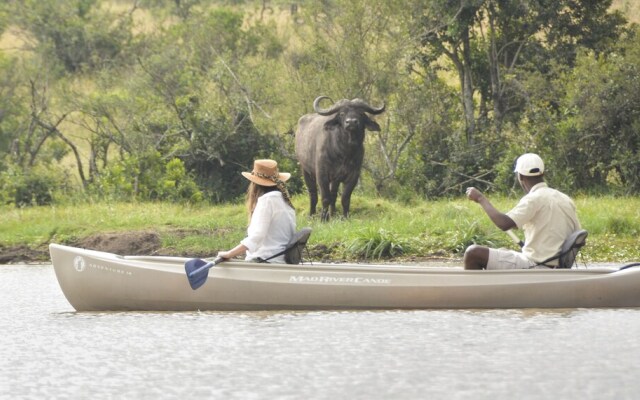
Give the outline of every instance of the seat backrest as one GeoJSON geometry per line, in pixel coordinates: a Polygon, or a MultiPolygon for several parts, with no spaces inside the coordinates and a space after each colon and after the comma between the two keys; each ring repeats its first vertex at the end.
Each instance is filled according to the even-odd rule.
{"type": "Polygon", "coordinates": [[[302,254],[305,247],[312,231],[311,227],[305,227],[295,233],[291,240],[290,240],[284,253],[286,263],[291,264],[300,264],[302,260],[302,254]]]}
{"type": "Polygon", "coordinates": [[[570,268],[573,266],[576,257],[581,248],[586,244],[586,239],[589,233],[585,230],[579,230],[574,232],[564,241],[559,254],[558,261],[558,268],[570,268]]]}

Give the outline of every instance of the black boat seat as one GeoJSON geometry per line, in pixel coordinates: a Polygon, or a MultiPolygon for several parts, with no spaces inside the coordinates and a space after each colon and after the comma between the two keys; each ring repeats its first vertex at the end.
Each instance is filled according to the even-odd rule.
{"type": "Polygon", "coordinates": [[[569,235],[564,241],[558,254],[545,260],[542,262],[537,264],[536,266],[546,266],[550,268],[569,269],[574,265],[576,257],[581,248],[585,246],[588,233],[586,230],[578,230],[569,235]],[[558,260],[558,266],[548,264],[554,260],[558,260]]]}
{"type": "Polygon", "coordinates": [[[302,264],[302,254],[305,247],[313,229],[309,227],[305,227],[300,230],[294,234],[292,238],[289,242],[284,250],[268,258],[260,261],[263,262],[267,262],[272,259],[281,255],[284,254],[285,258],[285,262],[288,264],[302,264]]]}

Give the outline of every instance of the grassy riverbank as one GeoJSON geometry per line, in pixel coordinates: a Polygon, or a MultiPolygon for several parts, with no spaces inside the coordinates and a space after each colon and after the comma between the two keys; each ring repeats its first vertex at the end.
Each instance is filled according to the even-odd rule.
{"type": "MultiPolygon", "coordinates": [[[[25,208],[0,207],[0,262],[48,261],[47,245],[52,242],[133,254],[153,254],[210,257],[218,250],[232,247],[244,236],[247,220],[244,205],[188,206],[165,203],[118,203],[114,204],[86,204],[25,208]],[[114,238],[127,245],[120,250],[114,238]]],[[[494,227],[478,205],[463,198],[432,201],[415,201],[407,204],[359,196],[352,197],[352,217],[348,220],[334,218],[330,223],[322,223],[316,218],[308,218],[308,197],[302,195],[294,197],[299,227],[310,226],[314,229],[309,245],[312,260],[384,260],[391,261],[437,259],[461,260],[464,249],[473,242],[493,246],[514,247],[507,235],[494,227]]],[[[588,245],[583,251],[582,260],[588,262],[617,262],[640,261],[638,238],[640,231],[640,198],[580,197],[575,200],[583,227],[589,231],[588,245]]],[[[507,211],[518,199],[491,198],[495,206],[507,211]]]]}

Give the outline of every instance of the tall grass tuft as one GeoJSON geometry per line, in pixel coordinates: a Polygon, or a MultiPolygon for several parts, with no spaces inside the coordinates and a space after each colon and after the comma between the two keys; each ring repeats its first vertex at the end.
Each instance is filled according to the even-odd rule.
{"type": "Polygon", "coordinates": [[[483,243],[487,243],[487,235],[482,230],[477,222],[467,222],[461,225],[458,230],[453,232],[445,242],[445,248],[449,251],[458,254],[464,253],[465,249],[472,244],[483,243]]]}
{"type": "Polygon", "coordinates": [[[384,229],[373,229],[369,228],[354,239],[348,244],[345,250],[348,256],[361,259],[378,259],[396,257],[402,255],[408,250],[409,246],[407,241],[398,239],[395,234],[384,229]]]}
{"type": "Polygon", "coordinates": [[[617,217],[612,217],[606,220],[606,226],[608,231],[614,234],[623,235],[633,235],[637,236],[640,231],[640,227],[633,221],[625,218],[617,217]]]}

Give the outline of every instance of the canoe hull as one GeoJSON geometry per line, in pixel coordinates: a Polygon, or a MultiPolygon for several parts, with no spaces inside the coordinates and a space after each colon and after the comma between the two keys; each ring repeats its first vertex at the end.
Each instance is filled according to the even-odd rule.
{"type": "Polygon", "coordinates": [[[431,267],[383,265],[323,264],[303,265],[259,264],[236,261],[223,262],[209,271],[209,276],[202,288],[192,290],[185,275],[184,264],[188,259],[179,257],[126,256],[51,244],[50,252],[57,279],[66,298],[77,311],[134,310],[168,311],[219,310],[224,311],[251,310],[377,309],[430,309],[636,307],[640,306],[640,268],[632,268],[620,271],[609,269],[474,271],[466,271],[459,267],[431,267]]]}

